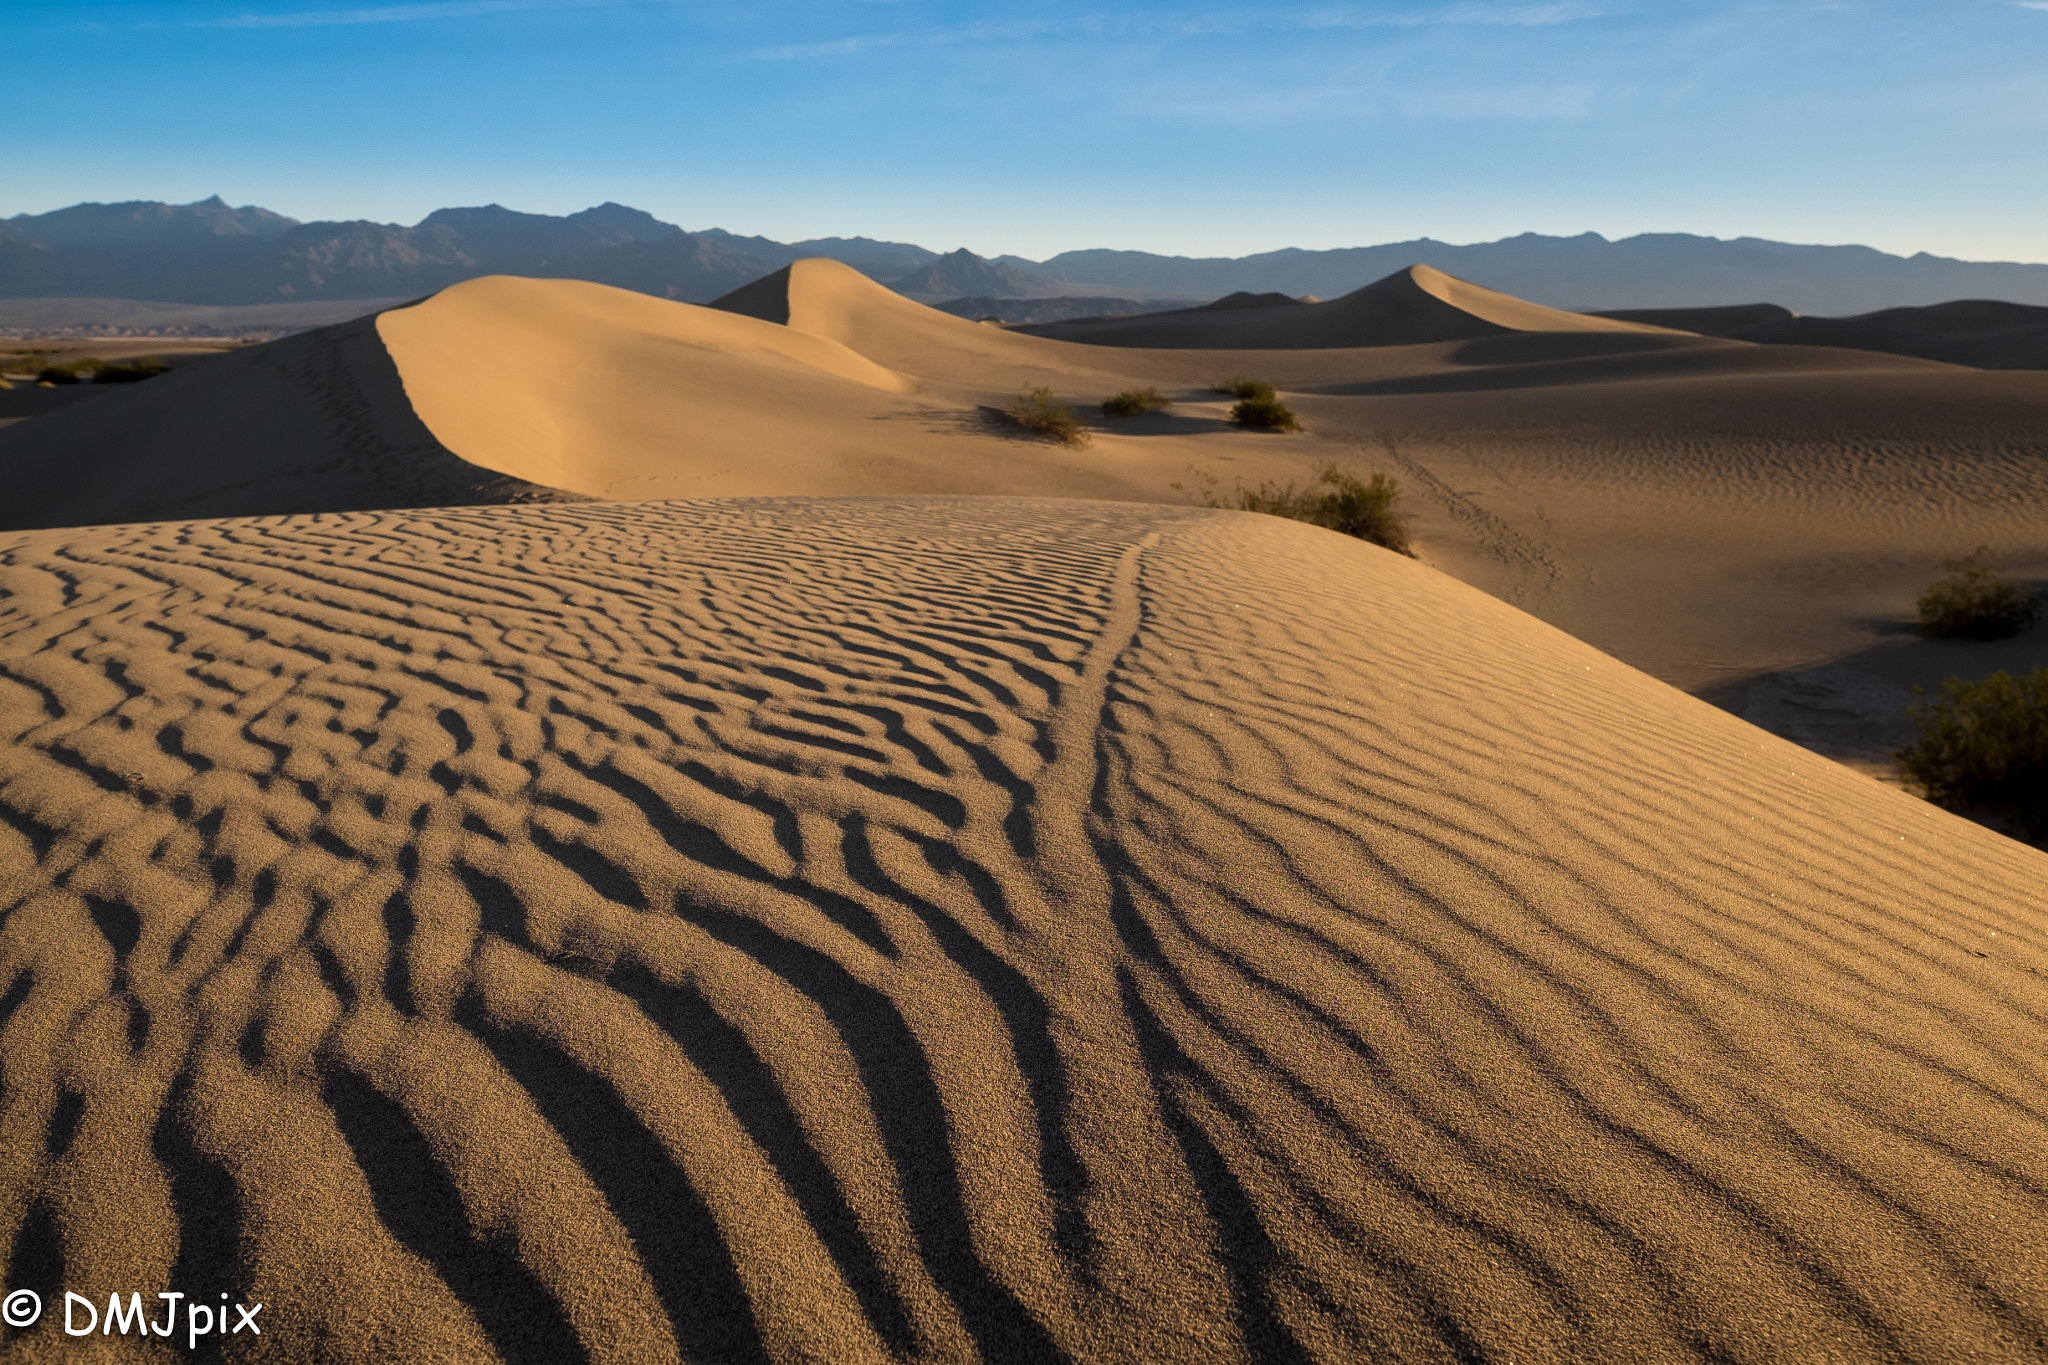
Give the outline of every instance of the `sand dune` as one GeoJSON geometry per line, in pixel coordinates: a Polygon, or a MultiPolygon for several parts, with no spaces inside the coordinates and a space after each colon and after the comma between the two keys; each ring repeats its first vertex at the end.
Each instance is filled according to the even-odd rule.
{"type": "Polygon", "coordinates": [[[1229,308],[1210,307],[1128,317],[1078,320],[1016,329],[1035,336],[1116,346],[1222,349],[1299,349],[1396,346],[1463,340],[1515,333],[1595,333],[1657,335],[1683,345],[1682,334],[1644,323],[1556,310],[1466,282],[1424,265],[1416,265],[1339,298],[1308,305],[1289,299],[1260,306],[1248,301],[1229,308]]]}
{"type": "MultiPolygon", "coordinates": [[[[15,1287],[262,1300],[265,1357],[286,1360],[2030,1361],[2048,1351],[2048,931],[2036,896],[2048,859],[1763,735],[1437,572],[1321,531],[1240,514],[1068,502],[878,499],[539,506],[14,533],[0,554],[0,1135],[0,1213],[15,1287]]],[[[49,1321],[4,1349],[68,1359],[49,1321]]]]}
{"type": "Polygon", "coordinates": [[[221,355],[0,430],[0,504],[8,527],[58,526],[182,516],[399,507],[569,497],[454,458],[416,416],[371,317],[221,355]]]}
{"type": "Polygon", "coordinates": [[[991,366],[1046,372],[1078,363],[1108,369],[1102,361],[1004,329],[985,326],[912,301],[837,261],[817,258],[800,261],[713,302],[709,307],[780,324],[793,330],[842,344],[881,364],[932,380],[984,382],[991,366]]]}
{"type": "Polygon", "coordinates": [[[805,428],[850,423],[889,409],[877,396],[902,393],[911,383],[831,339],[800,330],[587,283],[491,277],[453,287],[416,306],[380,314],[376,325],[401,375],[412,409],[444,445],[473,462],[539,484],[599,493],[646,475],[650,446],[672,464],[687,460],[701,467],[768,459],[814,444],[805,428]]]}

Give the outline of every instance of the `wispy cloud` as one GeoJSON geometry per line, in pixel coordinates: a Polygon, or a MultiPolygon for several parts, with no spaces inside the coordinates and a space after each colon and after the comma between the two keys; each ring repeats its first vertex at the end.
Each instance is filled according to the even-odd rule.
{"type": "Polygon", "coordinates": [[[249,15],[195,22],[193,27],[244,29],[264,29],[413,22],[462,18],[524,10],[573,8],[587,8],[620,0],[446,0],[442,2],[344,10],[308,11],[268,15],[249,15]]]}
{"type": "Polygon", "coordinates": [[[2016,0],[2017,7],[2025,8],[2048,12],[2048,0],[2016,0]]]}
{"type": "Polygon", "coordinates": [[[1132,12],[1025,21],[990,21],[961,25],[857,34],[831,40],[766,48],[746,55],[753,60],[801,60],[844,56],[895,47],[942,47],[1067,35],[1092,38],[1199,38],[1248,32],[1407,29],[1447,26],[1495,26],[1542,27],[1604,17],[1616,12],[1612,6],[1585,0],[1558,0],[1537,4],[1462,4],[1385,13],[1339,7],[1297,11],[1233,10],[1193,16],[1132,12]]]}

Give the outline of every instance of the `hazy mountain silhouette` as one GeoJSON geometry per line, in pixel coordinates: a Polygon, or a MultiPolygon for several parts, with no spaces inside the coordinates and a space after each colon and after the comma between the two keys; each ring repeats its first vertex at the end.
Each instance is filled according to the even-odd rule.
{"type": "Polygon", "coordinates": [[[916,246],[854,238],[790,245],[714,230],[691,234],[635,208],[609,203],[566,216],[519,213],[497,205],[441,209],[411,227],[365,221],[300,223],[258,208],[231,209],[216,198],[195,205],[92,204],[0,221],[0,298],[121,298],[208,305],[236,305],[312,299],[381,298],[429,293],[466,279],[500,273],[587,279],[671,298],[704,302],[806,255],[832,255],[876,276],[895,276],[933,259],[934,254],[916,246]]]}
{"type": "Polygon", "coordinates": [[[1841,316],[1978,298],[2048,306],[2048,265],[1969,262],[1927,255],[1900,257],[1859,246],[1805,246],[1747,238],[1728,241],[1684,234],[1647,234],[1613,242],[1592,233],[1571,237],[1523,236],[1461,247],[1429,240],[1322,251],[1290,249],[1236,258],[1186,258],[1131,251],[1077,250],[1037,263],[1015,255],[985,259],[963,249],[942,257],[918,245],[853,238],[818,238],[791,244],[716,230],[688,232],[635,209],[610,203],[562,217],[514,212],[498,206],[442,209],[410,227],[361,221],[301,223],[254,206],[233,209],[215,197],[197,204],[90,204],[0,221],[0,298],[91,297],[221,305],[425,294],[467,278],[494,273],[585,278],[675,299],[705,302],[805,256],[829,256],[917,297],[1030,299],[1088,295],[1130,300],[1209,299],[1236,292],[1337,297],[1417,263],[1547,306],[1579,311],[1705,308],[1764,298],[1793,313],[1841,316]]]}
{"type": "Polygon", "coordinates": [[[1003,296],[1025,298],[1059,293],[1057,287],[1043,275],[1010,264],[991,262],[963,248],[933,260],[916,271],[889,282],[893,289],[913,297],[944,298],[1003,296]]]}

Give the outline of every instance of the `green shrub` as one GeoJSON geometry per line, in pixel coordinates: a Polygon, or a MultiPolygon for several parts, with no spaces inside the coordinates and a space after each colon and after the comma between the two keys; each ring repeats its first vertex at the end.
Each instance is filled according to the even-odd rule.
{"type": "Polygon", "coordinates": [[[157,357],[141,357],[126,365],[118,364],[103,365],[94,375],[93,382],[101,384],[137,382],[156,377],[169,372],[170,367],[157,357]]]}
{"type": "Polygon", "coordinates": [[[1276,388],[1270,383],[1241,375],[1215,382],[1212,388],[1214,392],[1229,395],[1244,401],[1257,401],[1274,402],[1277,397],[1276,388]]]}
{"type": "MultiPolygon", "coordinates": [[[[1293,484],[1262,483],[1255,489],[1245,489],[1240,482],[1232,501],[1218,497],[1214,475],[1202,475],[1203,491],[1192,499],[1205,507],[1262,513],[1310,523],[1362,539],[1410,557],[1415,557],[1405,520],[1393,507],[1399,495],[1398,481],[1383,472],[1374,470],[1369,482],[1327,461],[1318,467],[1315,481],[1305,489],[1293,484]]],[[[1183,485],[1176,483],[1170,486],[1185,493],[1183,485]]]]}
{"type": "Polygon", "coordinates": [[[1947,806],[1979,805],[2010,815],[2031,838],[2048,837],[2048,667],[2038,667],[2021,679],[1999,670],[1980,683],[1949,677],[1938,697],[1915,702],[1907,707],[1917,733],[1916,743],[1894,755],[1904,775],[1931,800],[1947,806]]]}
{"type": "Polygon", "coordinates": [[[2004,577],[1991,561],[1989,546],[1981,546],[1971,555],[1944,563],[1948,576],[1931,585],[1917,602],[1922,633],[1931,637],[1991,640],[2018,634],[2033,625],[2040,615],[2041,605],[2037,593],[2004,577]]]}
{"type": "Polygon", "coordinates": [[[1170,405],[1172,400],[1163,396],[1153,387],[1123,391],[1108,398],[1100,405],[1103,416],[1112,418],[1141,416],[1170,405]]]}
{"type": "Polygon", "coordinates": [[[1302,426],[1295,414],[1286,406],[1275,398],[1248,398],[1234,405],[1229,416],[1230,423],[1253,430],[1278,431],[1300,431],[1302,426]]]}
{"type": "Polygon", "coordinates": [[[1050,388],[1040,387],[1023,394],[1003,414],[1012,422],[1021,427],[1050,437],[1070,446],[1082,447],[1089,444],[1090,438],[1085,426],[1076,418],[1068,405],[1055,401],[1050,388]]]}

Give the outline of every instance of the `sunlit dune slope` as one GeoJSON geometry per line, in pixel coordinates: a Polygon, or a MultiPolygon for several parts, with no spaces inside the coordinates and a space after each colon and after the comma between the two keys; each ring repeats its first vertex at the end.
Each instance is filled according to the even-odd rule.
{"type": "MultiPolygon", "coordinates": [[[[1004,499],[847,499],[500,507],[16,533],[0,540],[0,1226],[10,1287],[263,1301],[264,1353],[277,1360],[740,1361],[2038,1361],[2048,1346],[2048,928],[2039,897],[2048,859],[1778,742],[1420,564],[1292,522],[1191,509],[1004,499]]],[[[69,1348],[52,1319],[4,1351],[69,1348]]]]}
{"type": "Polygon", "coordinates": [[[1309,304],[1289,300],[1264,307],[1209,308],[1038,325],[1015,330],[1037,337],[1119,346],[1218,349],[1296,349],[1399,346],[1465,340],[1516,333],[1616,333],[1661,337],[1666,345],[1706,344],[1689,335],[1647,324],[1555,310],[1457,279],[1427,265],[1415,265],[1337,299],[1309,304]]]}
{"type": "Polygon", "coordinates": [[[569,495],[509,477],[495,464],[474,465],[453,456],[416,417],[372,318],[363,318],[193,364],[0,430],[0,524],[12,528],[293,510],[341,510],[555,499],[569,495]]]}
{"type": "Polygon", "coordinates": [[[498,276],[461,283],[413,306],[380,314],[376,325],[398,368],[413,409],[442,442],[462,456],[534,482],[597,493],[625,479],[661,473],[660,464],[712,466],[755,457],[809,433],[800,429],[824,421],[851,421],[887,406],[877,395],[902,393],[910,382],[830,339],[786,327],[591,283],[498,276]]]}
{"type": "Polygon", "coordinates": [[[709,307],[787,326],[795,331],[840,343],[882,364],[927,378],[986,382],[988,372],[1022,365],[1043,371],[1101,364],[1066,346],[960,318],[914,302],[840,262],[822,257],[797,262],[714,301],[709,307]]]}

